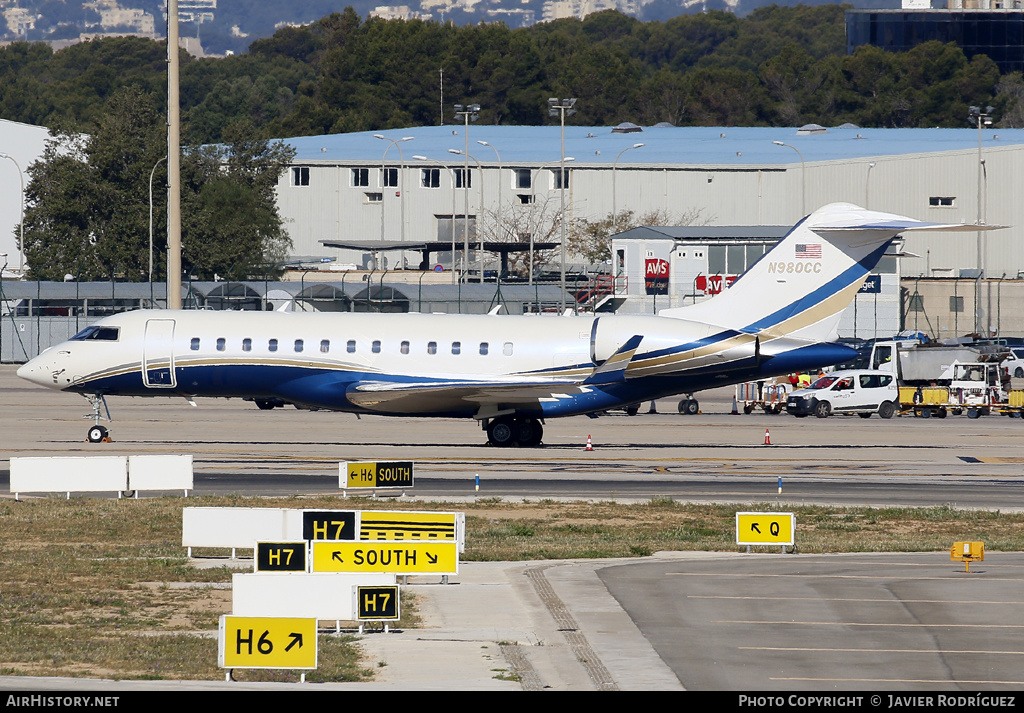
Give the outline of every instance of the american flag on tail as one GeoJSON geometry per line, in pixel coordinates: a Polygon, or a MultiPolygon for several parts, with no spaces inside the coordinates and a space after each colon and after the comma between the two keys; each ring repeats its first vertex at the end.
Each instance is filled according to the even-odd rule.
{"type": "Polygon", "coordinates": [[[822,251],[821,244],[795,244],[795,258],[807,258],[820,259],[822,256],[822,251]]]}

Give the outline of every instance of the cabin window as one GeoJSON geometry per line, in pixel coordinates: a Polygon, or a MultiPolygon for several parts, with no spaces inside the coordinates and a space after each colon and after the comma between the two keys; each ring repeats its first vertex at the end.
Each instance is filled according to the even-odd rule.
{"type": "Polygon", "coordinates": [[[268,343],[268,350],[271,352],[276,352],[278,348],[278,339],[270,339],[268,343]]]}
{"type": "Polygon", "coordinates": [[[242,342],[242,350],[245,352],[250,352],[252,347],[252,338],[244,338],[242,342]]]}
{"type": "Polygon", "coordinates": [[[200,338],[191,338],[190,349],[193,351],[198,351],[200,348],[200,338]]]}
{"type": "Polygon", "coordinates": [[[505,342],[503,346],[503,354],[506,356],[512,356],[513,352],[513,342],[505,342]]]}
{"type": "Polygon", "coordinates": [[[347,345],[347,353],[355,353],[356,349],[356,340],[348,340],[347,345]]]}
{"type": "Polygon", "coordinates": [[[427,353],[432,355],[436,354],[437,346],[436,342],[430,341],[427,345],[427,353]]]}
{"type": "Polygon", "coordinates": [[[489,351],[489,344],[486,342],[481,342],[479,346],[479,355],[487,355],[489,351]]]}
{"type": "Polygon", "coordinates": [[[453,355],[457,355],[461,353],[461,342],[453,342],[451,347],[451,351],[453,355]]]}
{"type": "Polygon", "coordinates": [[[296,339],[294,342],[294,350],[297,354],[303,352],[304,348],[304,340],[300,339],[296,339]]]}
{"type": "Polygon", "coordinates": [[[380,353],[381,349],[381,342],[378,340],[373,340],[371,348],[374,354],[380,353]]]}
{"type": "Polygon", "coordinates": [[[400,350],[402,354],[409,354],[410,348],[410,343],[407,341],[402,341],[400,346],[400,350]]]}
{"type": "Polygon", "coordinates": [[[226,339],[222,337],[221,338],[217,338],[216,343],[216,347],[217,351],[225,351],[226,345],[226,339]]]}
{"type": "Polygon", "coordinates": [[[330,349],[330,341],[325,339],[326,340],[321,340],[320,345],[320,353],[329,353],[330,349]]]}

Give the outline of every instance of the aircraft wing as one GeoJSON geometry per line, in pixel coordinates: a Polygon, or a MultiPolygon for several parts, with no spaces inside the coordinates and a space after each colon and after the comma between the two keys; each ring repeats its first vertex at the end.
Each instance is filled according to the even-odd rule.
{"type": "Polygon", "coordinates": [[[558,399],[559,395],[580,394],[586,389],[579,380],[520,379],[516,380],[484,381],[461,380],[457,381],[417,382],[364,381],[351,386],[346,393],[348,401],[373,411],[412,413],[427,413],[464,410],[474,412],[497,410],[500,405],[518,405],[538,402],[544,399],[558,399]]]}
{"type": "Polygon", "coordinates": [[[379,380],[359,382],[348,389],[347,396],[350,402],[371,410],[430,413],[443,408],[449,410],[474,410],[479,414],[499,411],[510,406],[571,397],[589,391],[591,386],[625,381],[626,368],[634,356],[642,339],[642,335],[634,335],[609,358],[584,378],[530,377],[511,377],[480,381],[460,379],[437,381],[400,382],[379,380]]]}

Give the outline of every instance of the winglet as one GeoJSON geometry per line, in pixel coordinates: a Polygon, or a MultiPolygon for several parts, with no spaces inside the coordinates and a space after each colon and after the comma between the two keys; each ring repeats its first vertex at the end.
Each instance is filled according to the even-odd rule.
{"type": "Polygon", "coordinates": [[[643,338],[643,335],[634,335],[610,357],[593,372],[583,383],[585,385],[606,384],[625,381],[625,371],[631,361],[643,338]]]}

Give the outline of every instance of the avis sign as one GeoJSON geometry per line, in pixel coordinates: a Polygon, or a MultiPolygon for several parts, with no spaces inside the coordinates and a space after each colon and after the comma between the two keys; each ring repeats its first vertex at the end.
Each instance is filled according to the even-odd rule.
{"type": "Polygon", "coordinates": [[[656,258],[647,258],[645,261],[645,286],[646,294],[654,295],[663,294],[668,294],[669,272],[669,264],[667,260],[656,258]]]}
{"type": "Polygon", "coordinates": [[[737,279],[738,275],[718,275],[699,275],[695,281],[695,287],[697,291],[707,295],[712,295],[721,293],[725,288],[730,286],[737,279]]]}

